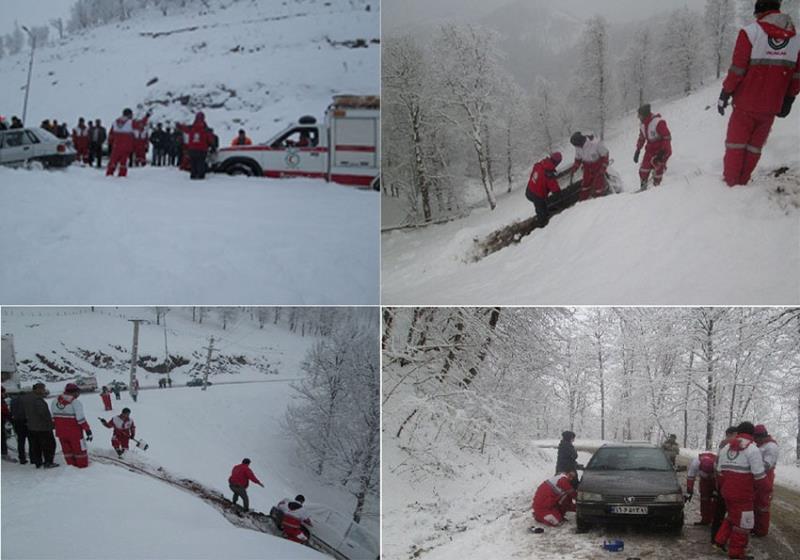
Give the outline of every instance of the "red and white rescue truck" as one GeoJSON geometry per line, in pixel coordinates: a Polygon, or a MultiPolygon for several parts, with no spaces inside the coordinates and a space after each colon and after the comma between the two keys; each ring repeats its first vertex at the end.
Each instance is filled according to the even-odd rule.
{"type": "Polygon", "coordinates": [[[319,178],[342,184],[378,188],[380,169],[380,96],[337,95],[333,97],[333,103],[327,108],[323,123],[318,123],[314,117],[305,116],[263,144],[223,147],[210,156],[209,163],[212,170],[233,175],[263,176],[272,178],[303,177],[319,178]]]}

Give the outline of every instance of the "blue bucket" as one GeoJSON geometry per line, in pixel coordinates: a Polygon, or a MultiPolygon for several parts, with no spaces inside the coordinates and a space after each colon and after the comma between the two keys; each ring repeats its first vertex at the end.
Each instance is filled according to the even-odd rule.
{"type": "Polygon", "coordinates": [[[615,552],[624,550],[624,541],[619,539],[614,539],[609,541],[604,541],[603,546],[604,549],[610,551],[615,552]]]}

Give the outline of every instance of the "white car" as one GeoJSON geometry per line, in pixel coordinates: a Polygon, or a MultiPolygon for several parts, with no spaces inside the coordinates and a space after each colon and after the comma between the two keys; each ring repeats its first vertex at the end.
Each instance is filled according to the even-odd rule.
{"type": "Polygon", "coordinates": [[[20,128],[0,131],[0,165],[16,167],[27,167],[31,169],[37,169],[63,167],[70,165],[76,158],[76,153],[65,140],[60,139],[44,129],[36,127],[20,128]]]}
{"type": "Polygon", "coordinates": [[[75,383],[82,392],[95,392],[98,388],[98,384],[97,380],[95,376],[85,376],[79,377],[75,380],[75,383]]]}
{"type": "MultiPolygon", "coordinates": [[[[302,508],[311,520],[311,526],[304,527],[308,530],[309,540],[311,546],[333,555],[338,559],[345,560],[374,560],[380,557],[380,547],[378,538],[348,517],[322,504],[305,502],[302,508]]],[[[270,514],[280,528],[282,513],[277,508],[273,507],[270,514]]]]}

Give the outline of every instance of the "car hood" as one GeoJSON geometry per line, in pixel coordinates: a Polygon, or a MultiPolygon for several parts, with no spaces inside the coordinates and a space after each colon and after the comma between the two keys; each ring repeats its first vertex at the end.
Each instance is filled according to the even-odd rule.
{"type": "Polygon", "coordinates": [[[677,480],[676,474],[671,471],[585,471],[582,478],[578,489],[581,491],[611,495],[654,495],[676,493],[681,492],[681,488],[677,480]]]}

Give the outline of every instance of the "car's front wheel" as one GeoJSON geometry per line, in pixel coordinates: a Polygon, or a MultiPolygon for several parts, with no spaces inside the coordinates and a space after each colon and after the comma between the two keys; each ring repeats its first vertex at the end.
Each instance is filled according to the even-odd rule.
{"type": "Polygon", "coordinates": [[[226,171],[229,175],[236,176],[253,176],[254,174],[253,169],[249,165],[242,163],[235,163],[227,167],[226,171]]]}
{"type": "Polygon", "coordinates": [[[670,525],[669,529],[670,533],[676,535],[680,535],[682,532],[684,524],[684,516],[685,515],[681,514],[678,519],[677,519],[670,525]]]}

